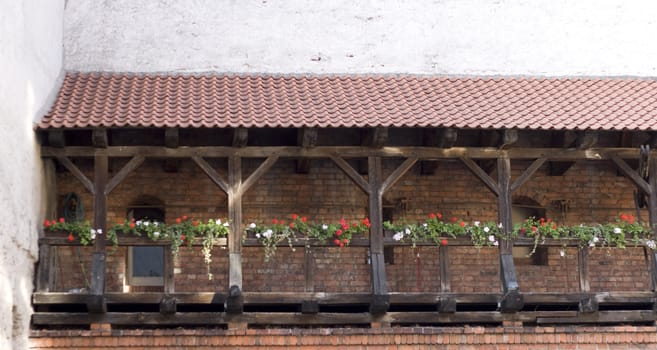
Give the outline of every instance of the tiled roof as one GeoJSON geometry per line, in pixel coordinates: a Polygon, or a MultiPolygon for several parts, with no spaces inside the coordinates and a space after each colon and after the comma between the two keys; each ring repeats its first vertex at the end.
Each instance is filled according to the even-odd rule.
{"type": "Polygon", "coordinates": [[[37,128],[138,127],[220,127],[425,127],[622,130],[657,130],[657,80],[636,78],[616,79],[581,78],[567,79],[543,78],[462,78],[398,76],[319,76],[159,75],[104,73],[68,73],[51,110],[38,124],[37,128]]]}

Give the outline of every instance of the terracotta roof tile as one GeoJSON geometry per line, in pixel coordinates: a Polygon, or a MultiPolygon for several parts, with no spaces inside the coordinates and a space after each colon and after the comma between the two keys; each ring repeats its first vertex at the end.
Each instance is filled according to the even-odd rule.
{"type": "Polygon", "coordinates": [[[220,127],[431,127],[624,130],[657,130],[657,81],[649,79],[592,79],[516,78],[474,78],[359,76],[163,75],[101,73],[68,73],[51,110],[38,124],[38,128],[141,127],[220,127]]]}

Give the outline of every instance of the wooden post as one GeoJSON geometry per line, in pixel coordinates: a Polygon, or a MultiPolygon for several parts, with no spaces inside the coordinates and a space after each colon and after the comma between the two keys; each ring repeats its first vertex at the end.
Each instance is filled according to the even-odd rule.
{"type": "Polygon", "coordinates": [[[229,248],[229,296],[226,302],[226,311],[233,313],[241,313],[243,308],[242,287],[242,266],[241,255],[242,239],[241,235],[242,229],[242,197],[241,188],[242,184],[241,157],[233,155],[229,157],[228,168],[229,173],[228,210],[231,230],[229,234],[228,244],[229,248]]]}
{"type": "MultiPolygon", "coordinates": [[[[657,157],[653,156],[649,156],[649,189],[650,189],[648,201],[649,223],[653,233],[653,240],[657,240],[657,157]]],[[[651,278],[653,281],[657,281],[657,254],[655,250],[650,250],[652,263],[651,278]]]]}
{"type": "Polygon", "coordinates": [[[512,229],[512,220],[511,181],[510,159],[505,154],[497,159],[498,181],[497,185],[498,191],[498,220],[502,225],[502,231],[504,238],[500,240],[499,250],[500,256],[500,274],[504,295],[500,301],[500,308],[502,312],[512,312],[519,311],[524,305],[523,297],[520,295],[519,290],[512,253],[513,242],[510,238],[510,233],[512,229]]]}
{"type": "Polygon", "coordinates": [[[385,267],[383,243],[382,210],[382,180],[381,157],[368,157],[369,208],[369,216],[371,224],[370,231],[371,276],[372,290],[373,298],[370,307],[371,314],[381,314],[387,312],[389,305],[385,267]]]}
{"type": "Polygon", "coordinates": [[[105,236],[107,233],[107,227],[106,223],[107,215],[107,196],[105,191],[108,178],[108,157],[105,149],[100,149],[96,151],[94,159],[94,229],[98,229],[102,230],[102,235],[99,235],[95,241],[91,275],[91,288],[90,297],[87,306],[90,312],[95,313],[102,313],[106,312],[106,304],[104,299],[105,281],[105,236]]]}
{"type": "MultiPolygon", "coordinates": [[[[583,294],[587,294],[590,292],[589,275],[589,247],[582,247],[578,253],[578,266],[579,278],[580,290],[583,294]]],[[[598,311],[598,304],[595,298],[589,295],[585,295],[578,303],[578,308],[580,312],[589,313],[598,311]]]]}

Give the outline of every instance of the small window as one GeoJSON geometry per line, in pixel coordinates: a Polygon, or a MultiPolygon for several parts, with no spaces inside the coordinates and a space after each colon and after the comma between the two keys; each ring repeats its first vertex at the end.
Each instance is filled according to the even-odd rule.
{"type": "MultiPolygon", "coordinates": [[[[525,246],[514,246],[512,252],[514,259],[516,265],[529,265],[544,266],[548,264],[548,253],[546,247],[537,247],[535,251],[532,253],[533,247],[525,246]]],[[[528,198],[515,199],[512,208],[512,220],[514,225],[523,221],[530,217],[539,218],[545,217],[546,211],[536,202],[528,198]]]]}
{"type": "MultiPolygon", "coordinates": [[[[160,246],[137,246],[129,248],[127,266],[127,284],[133,286],[163,286],[164,282],[163,278],[164,274],[164,247],[160,246]]],[[[129,209],[128,214],[128,219],[164,222],[164,212],[161,208],[144,206],[134,207],[129,209]]]]}

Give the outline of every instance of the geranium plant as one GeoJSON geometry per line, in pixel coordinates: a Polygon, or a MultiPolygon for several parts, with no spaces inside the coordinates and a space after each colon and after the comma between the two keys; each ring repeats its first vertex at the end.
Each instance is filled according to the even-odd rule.
{"type": "Polygon", "coordinates": [[[314,239],[341,247],[348,246],[355,235],[363,235],[368,232],[371,225],[369,219],[365,218],[358,222],[349,223],[343,218],[337,223],[310,223],[305,216],[300,216],[296,214],[292,214],[289,221],[277,219],[273,219],[269,225],[251,223],[246,229],[246,233],[252,233],[264,247],[265,251],[265,260],[268,261],[275,253],[278,245],[285,242],[294,250],[293,244],[302,236],[307,238],[314,239]]]}
{"type": "MultiPolygon", "coordinates": [[[[73,242],[78,239],[82,245],[88,245],[94,242],[97,237],[102,236],[103,232],[100,228],[96,229],[87,221],[74,221],[70,222],[61,217],[62,218],[50,220],[46,219],[43,224],[44,230],[52,232],[62,232],[67,235],[67,239],[69,242],[73,242]]],[[[118,243],[118,238],[114,232],[108,232],[107,237],[113,244],[115,247],[118,243]]]]}

